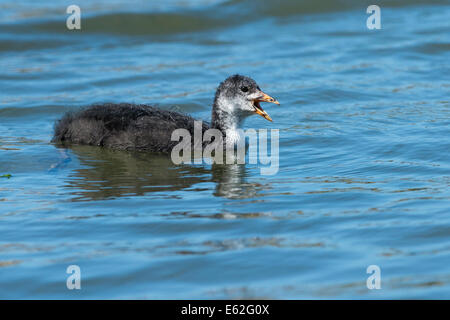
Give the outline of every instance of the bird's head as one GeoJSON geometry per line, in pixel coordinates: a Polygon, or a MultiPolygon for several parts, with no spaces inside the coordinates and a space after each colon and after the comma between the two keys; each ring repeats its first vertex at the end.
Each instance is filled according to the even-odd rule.
{"type": "Polygon", "coordinates": [[[217,90],[215,98],[215,108],[218,108],[215,112],[224,116],[241,119],[254,114],[258,114],[270,121],[272,120],[265,110],[261,107],[260,102],[269,102],[280,105],[278,101],[262,91],[256,82],[256,81],[248,77],[240,75],[232,75],[220,84],[217,90]]]}

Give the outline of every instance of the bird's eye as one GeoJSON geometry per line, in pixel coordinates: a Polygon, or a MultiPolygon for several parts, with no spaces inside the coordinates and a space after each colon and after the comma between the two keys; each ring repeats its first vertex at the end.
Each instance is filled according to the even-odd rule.
{"type": "Polygon", "coordinates": [[[248,92],[249,89],[247,88],[249,87],[243,86],[240,88],[242,92],[248,92]]]}

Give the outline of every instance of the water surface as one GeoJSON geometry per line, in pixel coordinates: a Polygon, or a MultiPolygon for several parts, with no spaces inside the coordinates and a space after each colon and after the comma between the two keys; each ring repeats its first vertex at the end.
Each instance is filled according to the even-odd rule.
{"type": "Polygon", "coordinates": [[[367,30],[366,25],[368,1],[241,1],[76,1],[82,10],[82,31],[68,31],[65,25],[67,1],[6,1],[0,2],[0,175],[11,174],[11,178],[0,178],[0,298],[149,298],[153,299],[184,298],[222,299],[227,298],[418,298],[435,299],[450,298],[450,212],[449,109],[450,7],[448,1],[381,1],[382,30],[367,30]],[[61,148],[50,143],[54,121],[68,111],[97,102],[125,102],[146,103],[191,114],[200,119],[209,120],[214,91],[220,81],[237,72],[255,78],[262,88],[281,102],[281,106],[267,106],[273,124],[257,116],[247,120],[247,128],[280,129],[280,166],[277,175],[261,176],[259,165],[174,165],[168,156],[113,151],[90,147],[61,148]],[[82,290],[66,289],[66,268],[74,263],[82,269],[82,290]],[[366,267],[378,264],[382,274],[382,290],[366,289],[366,267]]]}

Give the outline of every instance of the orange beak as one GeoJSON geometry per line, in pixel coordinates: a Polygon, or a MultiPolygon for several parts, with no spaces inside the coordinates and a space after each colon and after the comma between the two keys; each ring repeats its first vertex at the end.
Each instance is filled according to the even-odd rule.
{"type": "Polygon", "coordinates": [[[271,117],[270,117],[265,110],[261,107],[259,102],[268,102],[280,105],[280,104],[277,100],[272,97],[261,91],[261,96],[253,100],[253,105],[255,109],[255,111],[254,112],[260,115],[266,119],[270,121],[272,121],[271,117]]]}

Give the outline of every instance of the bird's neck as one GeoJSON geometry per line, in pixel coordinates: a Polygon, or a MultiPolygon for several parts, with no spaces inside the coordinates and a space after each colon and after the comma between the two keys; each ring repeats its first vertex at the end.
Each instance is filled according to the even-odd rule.
{"type": "Polygon", "coordinates": [[[212,115],[211,127],[220,130],[224,136],[224,141],[228,145],[234,145],[238,143],[242,138],[243,140],[242,129],[241,131],[244,122],[245,116],[237,114],[233,109],[233,105],[227,105],[227,102],[220,98],[216,98],[213,106],[212,115]]]}

